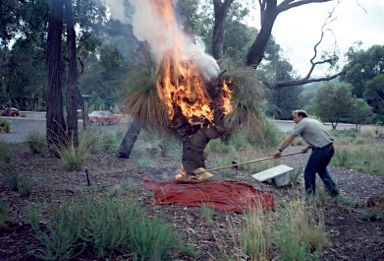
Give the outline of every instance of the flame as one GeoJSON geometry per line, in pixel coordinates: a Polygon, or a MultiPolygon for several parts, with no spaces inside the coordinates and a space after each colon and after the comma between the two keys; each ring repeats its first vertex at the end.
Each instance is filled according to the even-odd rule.
{"type": "Polygon", "coordinates": [[[175,179],[180,180],[188,180],[201,181],[202,179],[202,177],[198,175],[190,175],[185,172],[183,164],[181,164],[180,170],[178,174],[175,175],[175,179]]]}
{"type": "Polygon", "coordinates": [[[175,179],[184,179],[182,178],[186,177],[187,174],[186,173],[184,170],[184,167],[182,163],[180,169],[180,170],[178,174],[175,175],[175,179]]]}
{"type": "MultiPolygon", "coordinates": [[[[216,63],[202,61],[192,49],[196,48],[190,36],[185,33],[175,19],[174,0],[151,0],[152,11],[159,19],[159,23],[163,23],[164,35],[168,35],[172,38],[165,41],[173,41],[167,50],[158,55],[156,83],[157,90],[161,98],[167,106],[168,110],[168,115],[171,120],[175,117],[176,112],[180,110],[187,120],[189,124],[193,125],[197,122],[207,120],[213,123],[214,115],[214,111],[211,106],[212,99],[207,92],[206,87],[206,83],[211,81],[214,77],[218,77],[218,67],[216,63]],[[210,74],[214,71],[216,75],[210,74]]],[[[228,114],[232,109],[230,101],[232,93],[224,81],[221,88],[219,98],[224,114],[228,114]]],[[[157,44],[162,45],[162,43],[157,44]]]]}

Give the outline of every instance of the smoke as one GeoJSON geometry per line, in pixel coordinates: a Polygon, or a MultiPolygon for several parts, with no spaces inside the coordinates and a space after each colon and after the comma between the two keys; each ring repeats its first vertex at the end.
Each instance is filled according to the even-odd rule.
{"type": "Polygon", "coordinates": [[[186,29],[186,19],[182,19],[173,8],[174,6],[174,0],[128,0],[134,6],[134,12],[131,19],[128,19],[125,9],[126,7],[126,1],[122,0],[108,0],[108,5],[110,9],[112,19],[116,19],[124,23],[131,23],[133,27],[133,32],[136,38],[140,41],[146,41],[150,46],[158,61],[170,50],[177,51],[180,61],[193,61],[193,63],[205,72],[215,77],[219,72],[219,68],[214,58],[205,53],[202,45],[198,45],[194,42],[194,38],[186,29]]]}
{"type": "Polygon", "coordinates": [[[125,0],[106,0],[106,3],[109,9],[110,13],[112,19],[120,21],[122,23],[126,24],[130,23],[130,20],[126,10],[127,1],[125,0]]]}

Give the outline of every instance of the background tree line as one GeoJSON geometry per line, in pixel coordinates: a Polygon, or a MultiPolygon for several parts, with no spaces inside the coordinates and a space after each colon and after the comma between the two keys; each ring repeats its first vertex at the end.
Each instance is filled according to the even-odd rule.
{"type": "MultiPolygon", "coordinates": [[[[198,36],[198,40],[206,46],[206,51],[219,61],[229,59],[236,64],[254,67],[255,76],[262,84],[268,101],[267,114],[277,119],[290,119],[291,110],[304,107],[324,120],[335,122],[346,120],[355,122],[358,109],[365,107],[364,122],[358,123],[382,123],[384,118],[383,103],[384,46],[373,46],[367,50],[361,50],[359,45],[352,46],[347,54],[348,62],[345,67],[328,76],[314,78],[311,74],[317,64],[328,64],[330,68],[334,68],[339,57],[333,52],[316,62],[312,59],[308,74],[303,78],[298,77],[289,61],[284,56],[284,52],[271,34],[273,25],[278,15],[305,4],[318,4],[334,0],[286,1],[267,0],[251,1],[247,4],[234,0],[217,1],[199,0],[181,0],[176,3],[191,33],[198,36]],[[353,102],[347,103],[347,108],[336,116],[323,113],[324,108],[316,103],[324,100],[324,89],[329,87],[329,83],[312,91],[310,84],[330,80],[336,89],[341,88],[341,96],[328,97],[339,101],[351,98],[353,102]],[[248,26],[244,21],[256,6],[260,10],[261,24],[260,30],[248,26]]],[[[16,105],[23,110],[47,110],[47,90],[51,90],[47,77],[47,55],[53,53],[49,49],[49,26],[58,20],[53,15],[55,6],[63,18],[55,30],[60,41],[58,71],[60,83],[65,87],[52,97],[57,100],[60,94],[64,97],[61,110],[71,102],[75,105],[66,114],[71,114],[81,107],[81,94],[91,94],[90,107],[96,109],[121,109],[120,99],[124,84],[123,78],[129,73],[132,57],[143,49],[143,45],[133,35],[131,26],[112,19],[107,14],[107,8],[103,1],[69,0],[52,1],[46,0],[2,0],[0,4],[0,42],[1,106],[16,105]],[[68,37],[76,29],[75,38],[68,37]],[[68,99],[71,95],[77,99],[68,99]]],[[[129,2],[125,1],[127,19],[134,11],[129,2]]],[[[61,125],[72,121],[62,118],[61,125]]],[[[314,28],[322,35],[322,29],[314,28]]],[[[334,114],[334,110],[329,111],[334,114]]]]}

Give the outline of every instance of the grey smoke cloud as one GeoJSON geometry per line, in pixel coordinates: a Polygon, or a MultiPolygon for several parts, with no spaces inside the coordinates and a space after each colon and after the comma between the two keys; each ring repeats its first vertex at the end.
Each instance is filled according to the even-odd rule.
{"type": "Polygon", "coordinates": [[[164,56],[165,52],[172,50],[177,51],[180,61],[193,61],[195,65],[201,68],[206,72],[212,75],[217,75],[220,70],[215,60],[210,55],[206,54],[202,45],[196,45],[189,36],[186,35],[181,26],[177,22],[175,16],[167,17],[170,19],[165,20],[157,15],[151,5],[151,0],[128,0],[134,6],[135,11],[131,19],[127,18],[125,9],[124,0],[108,0],[107,3],[110,9],[112,19],[116,19],[124,23],[132,23],[134,36],[139,40],[148,42],[157,58],[158,59],[164,56]]]}

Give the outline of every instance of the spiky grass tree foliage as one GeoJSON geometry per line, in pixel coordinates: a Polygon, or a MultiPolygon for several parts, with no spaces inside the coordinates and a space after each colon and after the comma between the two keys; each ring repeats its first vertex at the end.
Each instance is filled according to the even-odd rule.
{"type": "Polygon", "coordinates": [[[230,59],[225,59],[220,61],[220,67],[226,69],[229,77],[233,79],[234,84],[232,86],[232,97],[231,101],[233,110],[225,119],[226,132],[223,136],[224,141],[240,131],[252,137],[256,140],[264,141],[264,122],[266,117],[264,113],[266,107],[266,103],[264,99],[264,92],[258,80],[255,75],[255,71],[252,67],[237,65],[230,59]]]}
{"type": "Polygon", "coordinates": [[[253,68],[232,66],[230,61],[222,63],[223,68],[227,69],[226,77],[234,79],[229,86],[232,92],[232,97],[231,101],[234,111],[225,116],[218,116],[225,119],[221,121],[219,127],[216,123],[214,126],[225,130],[217,136],[210,136],[213,128],[209,127],[205,127],[200,129],[192,135],[181,135],[180,126],[176,126],[177,119],[170,120],[168,110],[165,104],[160,98],[156,88],[156,70],[155,63],[151,56],[149,55],[142,57],[137,57],[131,64],[129,72],[124,83],[127,87],[127,91],[124,102],[126,106],[126,112],[135,118],[139,118],[145,128],[164,134],[175,136],[182,140],[183,144],[183,165],[187,173],[191,173],[199,167],[204,167],[204,158],[203,151],[210,139],[214,139],[220,136],[225,140],[236,134],[240,131],[244,131],[256,140],[264,140],[263,127],[263,121],[265,118],[262,113],[264,105],[263,98],[263,92],[255,76],[253,68]]]}
{"type": "Polygon", "coordinates": [[[150,55],[146,55],[142,56],[134,56],[130,62],[129,71],[124,81],[125,91],[124,99],[123,103],[125,104],[125,112],[135,118],[139,118],[142,122],[144,128],[155,131],[159,133],[166,133],[169,135],[175,134],[169,127],[168,111],[166,106],[159,96],[156,87],[156,80],[155,63],[153,59],[150,55]]]}

